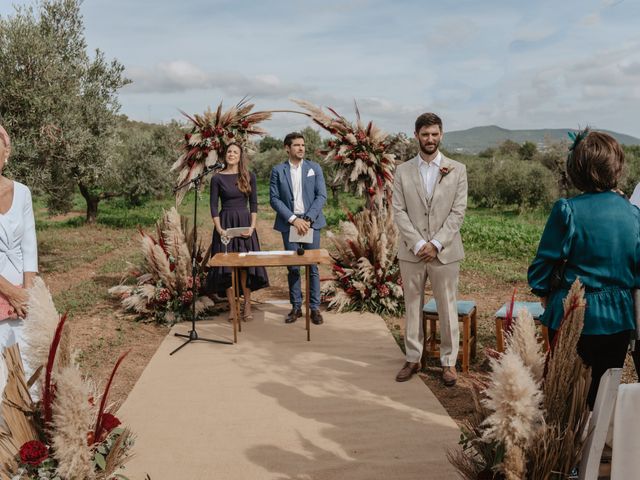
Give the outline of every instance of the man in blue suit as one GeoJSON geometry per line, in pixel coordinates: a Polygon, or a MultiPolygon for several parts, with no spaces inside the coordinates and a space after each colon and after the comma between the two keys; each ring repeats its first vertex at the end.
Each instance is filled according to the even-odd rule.
{"type": "MultiPolygon", "coordinates": [[[[327,198],[326,188],[322,170],[319,164],[304,158],[305,152],[305,142],[302,134],[295,132],[287,134],[284,140],[284,146],[288,156],[288,160],[273,167],[270,180],[270,204],[276,213],[274,229],[281,232],[285,249],[295,251],[299,248],[308,249],[318,249],[320,245],[320,229],[327,225],[322,210],[327,198]],[[289,242],[290,229],[293,225],[299,235],[306,235],[310,228],[313,232],[313,243],[289,242]]],[[[292,323],[302,316],[302,297],[299,266],[288,267],[288,278],[290,301],[293,308],[286,317],[285,323],[292,323]]],[[[320,286],[318,266],[311,266],[310,275],[310,298],[311,320],[314,324],[322,324],[323,320],[319,310],[320,300],[320,286]]]]}

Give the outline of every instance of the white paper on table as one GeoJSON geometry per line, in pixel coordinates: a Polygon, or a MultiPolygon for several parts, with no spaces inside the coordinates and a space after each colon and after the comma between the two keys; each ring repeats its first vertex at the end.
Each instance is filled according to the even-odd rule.
{"type": "Polygon", "coordinates": [[[280,255],[292,255],[296,253],[297,252],[291,251],[253,251],[251,252],[245,252],[239,253],[240,258],[241,257],[246,256],[259,256],[280,255]]]}

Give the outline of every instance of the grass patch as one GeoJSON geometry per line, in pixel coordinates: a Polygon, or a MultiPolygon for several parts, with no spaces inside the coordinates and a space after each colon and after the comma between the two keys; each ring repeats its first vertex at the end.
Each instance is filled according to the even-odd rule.
{"type": "Polygon", "coordinates": [[[54,303],[58,311],[63,312],[69,312],[70,315],[77,315],[86,312],[95,306],[100,301],[110,298],[104,286],[91,280],[86,280],[68,289],[66,289],[53,296],[54,303]]]}

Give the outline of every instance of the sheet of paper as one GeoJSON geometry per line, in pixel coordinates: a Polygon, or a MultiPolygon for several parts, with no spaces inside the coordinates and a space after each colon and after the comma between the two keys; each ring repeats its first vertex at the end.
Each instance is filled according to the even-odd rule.
{"type": "Polygon", "coordinates": [[[297,252],[291,251],[254,251],[250,252],[244,252],[239,254],[240,257],[247,256],[257,256],[280,255],[293,255],[297,252]]]}
{"type": "Polygon", "coordinates": [[[227,234],[230,238],[239,237],[243,235],[241,234],[248,232],[249,228],[250,227],[236,227],[232,228],[226,229],[227,234]]]}
{"type": "Polygon", "coordinates": [[[313,243],[313,229],[310,228],[305,235],[298,234],[297,229],[291,225],[289,235],[289,241],[299,243],[313,243]]]}

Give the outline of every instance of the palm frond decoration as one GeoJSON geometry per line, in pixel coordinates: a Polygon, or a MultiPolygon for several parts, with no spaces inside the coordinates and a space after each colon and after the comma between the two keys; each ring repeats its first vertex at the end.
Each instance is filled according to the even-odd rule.
{"type": "Polygon", "coordinates": [[[0,410],[4,423],[0,425],[0,480],[8,480],[17,478],[30,480],[55,479],[64,480],[117,478],[129,455],[134,440],[131,432],[120,425],[120,420],[111,412],[105,412],[108,390],[113,378],[113,373],[102,397],[98,396],[92,383],[83,376],[77,363],[65,360],[71,358],[70,343],[64,339],[69,337],[66,315],[59,316],[51,300],[51,295],[41,279],[29,292],[29,304],[38,308],[29,314],[48,332],[36,332],[31,328],[23,333],[37,337],[25,339],[33,351],[26,361],[43,362],[38,343],[47,337],[50,342],[43,375],[39,375],[42,369],[37,369],[33,379],[43,392],[42,401],[31,397],[18,345],[14,344],[4,350],[2,362],[6,364],[8,375],[7,384],[2,394],[3,400],[0,410]],[[99,435],[94,434],[96,421],[100,426],[99,435]]]}
{"type": "MultiPolygon", "coordinates": [[[[189,130],[184,136],[183,145],[183,152],[171,167],[171,171],[178,171],[176,186],[182,185],[201,174],[206,167],[214,165],[220,158],[227,146],[232,143],[245,143],[250,135],[266,135],[265,131],[257,125],[271,118],[271,112],[264,111],[258,112],[252,112],[254,106],[245,98],[225,112],[221,102],[214,113],[210,108],[201,115],[197,114],[191,115],[182,112],[190,123],[189,130]]],[[[176,193],[176,206],[181,203],[189,188],[181,188],[176,193]]]]}
{"type": "Polygon", "coordinates": [[[307,111],[313,122],[331,134],[333,138],[328,143],[328,148],[322,151],[326,162],[336,168],[335,182],[342,185],[346,191],[352,191],[359,195],[368,195],[372,208],[381,208],[384,203],[389,201],[396,162],[395,155],[390,152],[388,135],[371,122],[365,124],[362,120],[356,103],[356,122],[351,122],[331,108],[327,108],[331,114],[326,114],[321,108],[303,100],[292,100],[307,111]]]}
{"type": "Polygon", "coordinates": [[[129,277],[134,279],[134,284],[123,284],[109,288],[109,293],[120,300],[124,310],[135,313],[141,317],[163,323],[173,324],[178,321],[192,318],[191,305],[194,294],[196,295],[196,316],[201,315],[215,304],[205,293],[205,275],[204,268],[207,264],[209,255],[202,246],[193,241],[193,229],[189,228],[187,220],[173,207],[165,212],[157,224],[157,239],[140,230],[140,239],[144,262],[140,265],[129,269],[129,277]],[[195,256],[198,269],[194,280],[191,270],[191,260],[195,256]]]}

